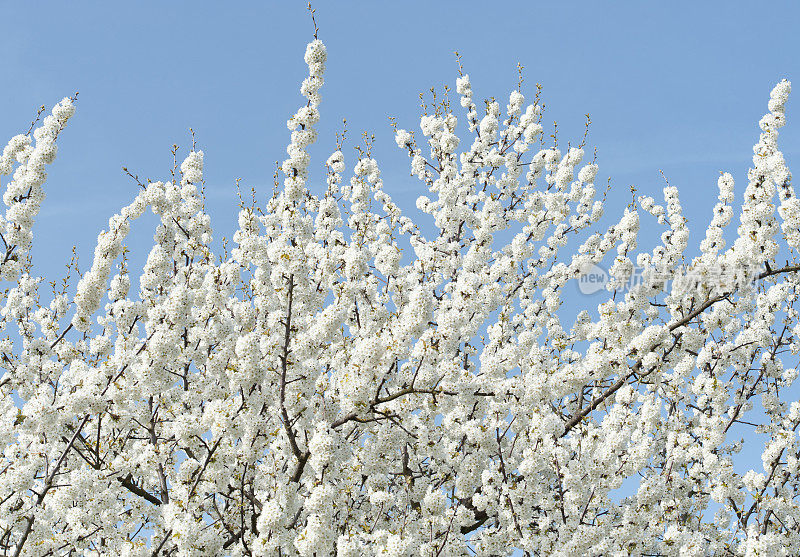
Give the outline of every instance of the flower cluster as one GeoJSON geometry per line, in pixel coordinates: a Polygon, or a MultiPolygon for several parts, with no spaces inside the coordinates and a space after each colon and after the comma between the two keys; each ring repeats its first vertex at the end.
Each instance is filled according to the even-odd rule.
{"type": "Polygon", "coordinates": [[[52,113],[44,118],[40,126],[33,130],[33,141],[29,134],[14,136],[5,147],[0,158],[0,175],[14,174],[3,194],[3,201],[7,208],[5,214],[0,217],[0,239],[5,250],[4,257],[0,265],[0,278],[13,281],[19,274],[22,268],[22,256],[31,248],[33,223],[45,198],[43,186],[47,176],[46,166],[54,161],[57,153],[56,138],[74,112],[73,98],[65,98],[53,108],[52,113]]]}

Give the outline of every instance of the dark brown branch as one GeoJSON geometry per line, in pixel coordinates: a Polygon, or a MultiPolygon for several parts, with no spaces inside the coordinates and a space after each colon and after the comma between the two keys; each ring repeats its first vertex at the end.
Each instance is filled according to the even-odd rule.
{"type": "Polygon", "coordinates": [[[166,531],[162,540],[158,546],[156,547],[151,555],[151,557],[157,557],[163,547],[169,538],[172,532],[173,531],[169,530],[167,532],[166,531]]]}
{"type": "MultiPolygon", "coordinates": [[[[54,479],[79,435],[82,429],[89,420],[90,415],[86,415],[71,438],[52,470],[45,480],[43,488],[37,497],[35,505],[37,507],[41,505],[47,493],[53,485],[54,479]]],[[[35,518],[35,511],[32,511],[26,520],[22,535],[14,550],[13,557],[19,557],[32,529],[35,518]]]]}
{"type": "MultiPolygon", "coordinates": [[[[640,358],[630,370],[630,372],[622,376],[610,387],[603,393],[594,399],[591,404],[576,414],[565,424],[565,429],[561,436],[565,435],[601,404],[610,397],[624,385],[635,374],[641,369],[642,361],[640,358]]],[[[721,300],[727,299],[731,296],[732,292],[712,297],[683,318],[673,323],[668,326],[668,331],[673,332],[677,329],[686,325],[701,314],[707,309],[721,300]]],[[[800,266],[787,266],[777,269],[770,269],[759,274],[756,279],[760,280],[775,275],[800,271],[800,266]]],[[[651,351],[659,347],[660,342],[649,349],[651,351]]]]}
{"type": "Polygon", "coordinates": [[[283,323],[285,328],[284,333],[283,353],[280,357],[281,365],[281,372],[279,384],[279,395],[281,419],[289,441],[291,449],[297,460],[297,464],[294,472],[291,477],[291,482],[297,482],[299,481],[306,463],[310,455],[309,451],[303,451],[298,445],[295,432],[292,426],[285,404],[290,345],[292,308],[293,302],[294,278],[292,274],[289,279],[287,311],[285,319],[283,323]]]}
{"type": "MultiPolygon", "coordinates": [[[[148,398],[148,407],[151,415],[150,426],[148,429],[151,443],[158,454],[158,439],[156,433],[156,417],[153,404],[153,398],[152,396],[148,398]]],[[[169,492],[164,469],[160,460],[157,464],[157,471],[159,479],[161,495],[161,499],[165,504],[169,504],[169,492]]]]}
{"type": "Polygon", "coordinates": [[[117,478],[121,485],[133,493],[141,497],[151,503],[159,507],[162,503],[161,499],[160,499],[133,483],[131,474],[128,474],[128,476],[124,478],[118,477],[117,478]]]}

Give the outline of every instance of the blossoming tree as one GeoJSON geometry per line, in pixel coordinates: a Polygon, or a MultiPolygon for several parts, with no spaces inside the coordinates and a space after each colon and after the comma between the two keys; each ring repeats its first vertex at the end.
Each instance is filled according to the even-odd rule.
{"type": "Polygon", "coordinates": [[[467,74],[457,78],[463,129],[448,101],[437,100],[421,120],[421,136],[397,129],[395,139],[433,199],[420,197],[416,206],[435,222],[435,234],[424,235],[384,191],[378,163],[363,151],[347,181],[341,149],[327,159],[327,188],[308,184],[309,147],[315,140],[327,50],[316,38],[304,53],[310,73],[300,88],[307,101],[287,123],[292,136],[282,168],[285,179],[265,207],[242,205],[231,255],[214,255],[210,222],[198,187],[202,182],[203,152],[191,151],[174,181],[142,183],[138,194],[99,235],[91,268],[78,279],[76,295],[57,290],[47,303],[26,259],[56,139],[74,112],[73,99],[62,100],[32,133],[12,137],[0,159],[0,173],[13,176],[5,187],[0,276],[7,284],[0,314],[2,367],[0,421],[0,547],[5,555],[495,555],[728,554],[800,554],[799,404],[785,394],[799,374],[791,364],[800,349],[797,310],[800,205],[776,141],[790,87],[785,80],[772,90],[733,242],[727,247],[723,233],[733,218],[734,186],[729,173],[719,179],[719,199],[697,256],[687,263],[688,232],[675,187],[664,189],[665,204],[641,196],[612,227],[598,228],[603,206],[595,186],[596,164],[583,164],[583,149],[545,147],[540,104],[513,90],[505,107],[493,100],[477,106],[467,74]],[[610,264],[609,299],[570,323],[559,310],[565,291],[589,264],[610,264]],[[149,209],[161,219],[145,265],[133,288],[124,241],[134,221],[149,209]],[[624,288],[633,266],[707,277],[724,266],[732,281],[698,280],[680,286],[663,278],[624,288]],[[767,444],[750,435],[745,447],[762,451],[763,469],[743,473],[733,466],[742,446],[730,428],[755,427],[767,444]],[[640,216],[664,225],[662,243],[651,252],[636,252],[640,216]],[[633,487],[619,491],[625,478],[634,478],[633,487]]]}

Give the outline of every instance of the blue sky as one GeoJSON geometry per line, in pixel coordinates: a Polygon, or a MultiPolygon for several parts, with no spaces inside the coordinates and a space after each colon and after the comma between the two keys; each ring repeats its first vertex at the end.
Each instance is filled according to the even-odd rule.
{"type": "MultiPolygon", "coordinates": [[[[460,52],[478,97],[495,96],[503,101],[517,82],[516,63],[524,64],[528,94],[541,82],[547,107],[545,122],[558,121],[561,141],[581,139],[585,112],[593,118],[588,146],[598,148],[601,181],[611,176],[613,186],[608,215],[617,215],[629,198],[629,184],[656,196],[663,186],[659,168],[680,191],[693,230],[704,230],[715,196],[718,171],[732,171],[740,198],[761,118],[772,86],[782,77],[797,78],[800,41],[795,31],[800,9],[795,2],[658,3],[628,2],[377,2],[317,1],[317,20],[330,53],[322,104],[321,140],[315,150],[318,171],[331,151],[343,117],[348,119],[350,153],[361,130],[374,132],[387,191],[411,211],[421,190],[407,172],[408,159],[394,145],[386,116],[397,116],[401,127],[418,128],[418,92],[456,82],[455,49],[460,52]]],[[[78,112],[59,141],[59,156],[49,173],[48,196],[36,228],[34,262],[47,275],[67,262],[71,246],[77,242],[83,268],[90,262],[94,239],[111,214],[132,199],[136,187],[120,170],[123,165],[143,177],[166,180],[171,166],[170,145],[177,143],[185,154],[191,126],[205,155],[210,208],[217,236],[233,234],[236,178],[269,192],[275,161],[284,158],[287,135],[285,121],[301,102],[298,88],[306,70],[301,58],[313,28],[303,2],[181,2],[36,2],[6,3],[0,49],[3,54],[4,86],[0,91],[0,129],[6,138],[26,130],[37,108],[79,91],[78,112]]],[[[798,100],[790,99],[781,143],[790,165],[800,154],[800,123],[794,122],[798,100]]],[[[141,229],[141,242],[149,241],[150,230],[141,229]]]]}

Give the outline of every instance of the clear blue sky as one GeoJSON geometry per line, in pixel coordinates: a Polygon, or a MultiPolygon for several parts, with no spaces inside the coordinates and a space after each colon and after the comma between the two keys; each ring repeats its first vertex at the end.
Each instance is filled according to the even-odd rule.
{"type": "MultiPolygon", "coordinates": [[[[657,194],[663,185],[659,169],[679,188],[694,231],[704,228],[713,203],[719,169],[734,172],[739,198],[770,89],[781,77],[796,78],[800,90],[798,21],[800,8],[795,2],[672,2],[659,4],[639,2],[336,2],[316,1],[320,36],[329,47],[329,62],[323,94],[321,140],[315,151],[320,169],[346,116],[352,140],[364,129],[375,133],[387,190],[410,210],[420,189],[407,173],[408,159],[394,147],[386,115],[397,116],[402,127],[418,128],[418,92],[455,82],[454,50],[460,50],[478,97],[496,96],[504,101],[516,82],[516,62],[524,64],[528,93],[538,81],[544,86],[547,122],[558,121],[561,141],[581,139],[585,112],[592,115],[589,145],[598,147],[601,180],[612,177],[619,211],[629,197],[629,184],[636,184],[640,191],[657,194]]],[[[206,156],[206,175],[217,236],[232,234],[235,210],[234,179],[269,190],[275,161],[284,158],[288,134],[284,123],[300,102],[298,87],[306,71],[301,56],[313,30],[303,2],[36,2],[6,3],[0,49],[3,54],[0,124],[4,139],[26,130],[38,106],[80,91],[78,112],[59,141],[60,149],[47,184],[48,197],[36,229],[34,258],[43,273],[66,262],[72,244],[77,242],[84,268],[89,264],[94,239],[109,217],[135,194],[135,186],[119,169],[124,165],[145,178],[166,179],[171,165],[170,145],[189,146],[188,127],[193,127],[206,156]]],[[[799,98],[790,100],[782,144],[791,167],[800,152],[799,98]]],[[[142,242],[151,232],[142,230],[142,242]]]]}

